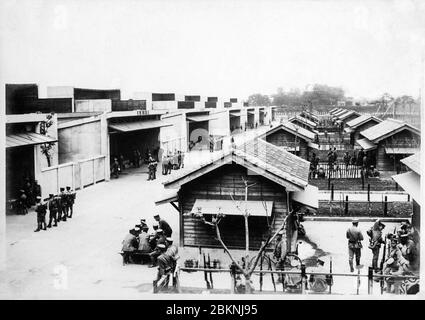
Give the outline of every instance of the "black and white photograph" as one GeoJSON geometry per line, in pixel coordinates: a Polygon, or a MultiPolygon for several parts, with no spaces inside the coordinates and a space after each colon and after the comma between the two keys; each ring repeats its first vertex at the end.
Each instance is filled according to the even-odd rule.
{"type": "MultiPolygon", "coordinates": [[[[421,144],[425,82],[425,1],[415,0],[300,0],[197,0],[1,0],[0,5],[0,102],[1,120],[0,151],[0,300],[168,300],[167,315],[187,315],[194,319],[207,310],[173,307],[172,300],[193,300],[378,299],[422,299],[421,206],[425,200],[420,178],[424,162],[421,144]]],[[[254,304],[214,307],[208,313],[241,317],[259,312],[254,304]]]]}

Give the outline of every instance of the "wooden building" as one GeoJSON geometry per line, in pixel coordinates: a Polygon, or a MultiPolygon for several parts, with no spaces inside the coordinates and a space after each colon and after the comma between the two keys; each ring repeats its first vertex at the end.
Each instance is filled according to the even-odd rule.
{"type": "Polygon", "coordinates": [[[338,121],[342,124],[343,128],[346,124],[346,123],[357,118],[361,116],[358,112],[351,110],[349,110],[349,111],[342,114],[338,116],[337,117],[338,121]]]}
{"type": "Polygon", "coordinates": [[[317,123],[316,123],[298,115],[295,116],[290,118],[288,121],[297,125],[301,127],[309,130],[314,132],[317,126],[317,123]]]}
{"type": "MultiPolygon", "coordinates": [[[[266,239],[269,234],[270,230],[275,231],[279,229],[288,213],[297,206],[305,205],[317,208],[317,188],[308,185],[308,176],[309,162],[298,157],[261,139],[255,139],[239,147],[230,150],[198,167],[186,170],[164,183],[165,189],[171,189],[167,196],[157,201],[157,205],[170,202],[178,211],[180,222],[180,246],[221,247],[215,236],[215,230],[210,226],[205,224],[192,214],[202,214],[208,221],[218,212],[225,214],[219,225],[222,239],[229,248],[236,249],[243,249],[245,245],[245,233],[243,213],[245,209],[245,180],[248,185],[247,208],[249,215],[250,249],[258,249],[262,241],[266,239]]],[[[291,223],[285,228],[287,240],[291,238],[291,223]]]]}
{"type": "Polygon", "coordinates": [[[410,171],[400,174],[392,176],[395,182],[399,185],[411,196],[413,204],[413,208],[412,223],[415,229],[420,230],[420,208],[422,204],[420,179],[421,174],[420,161],[420,152],[405,158],[400,160],[410,171]]]}
{"type": "Polygon", "coordinates": [[[313,132],[307,129],[301,127],[295,124],[296,123],[287,122],[280,125],[269,130],[265,133],[259,137],[263,139],[272,144],[276,146],[292,153],[306,160],[309,160],[310,148],[309,143],[315,142],[317,135],[313,132]]]}
{"type": "Polygon", "coordinates": [[[405,157],[413,154],[419,151],[420,147],[420,130],[404,122],[393,119],[388,119],[359,133],[364,138],[357,140],[357,144],[365,150],[370,152],[376,160],[376,166],[379,171],[397,171],[401,166],[400,160],[405,157]]]}
{"type": "Polygon", "coordinates": [[[360,132],[364,131],[369,128],[381,122],[382,122],[382,120],[378,118],[371,115],[362,115],[350,121],[346,122],[346,128],[343,130],[347,133],[350,134],[350,143],[351,145],[355,145],[356,141],[359,140],[360,132]]]}

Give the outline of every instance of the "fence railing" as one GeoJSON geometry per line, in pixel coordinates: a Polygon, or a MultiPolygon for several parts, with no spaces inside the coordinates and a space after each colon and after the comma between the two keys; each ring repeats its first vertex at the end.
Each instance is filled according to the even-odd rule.
{"type": "Polygon", "coordinates": [[[108,174],[106,171],[106,156],[104,155],[97,156],[75,162],[71,162],[45,168],[41,170],[41,175],[40,179],[43,195],[46,196],[51,193],[55,194],[59,193],[61,187],[70,186],[75,190],[78,189],[82,189],[87,186],[105,180],[108,174]]]}
{"type": "MultiPolygon", "coordinates": [[[[307,272],[305,265],[301,265],[301,268],[296,270],[264,270],[258,269],[254,270],[253,275],[258,275],[259,288],[256,292],[264,292],[264,286],[265,276],[270,275],[270,281],[274,292],[288,293],[311,294],[317,293],[308,284],[313,277],[318,276],[326,277],[327,288],[319,294],[354,294],[358,295],[363,294],[371,295],[379,292],[381,295],[385,293],[396,294],[405,294],[410,293],[409,290],[416,291],[412,288],[415,284],[419,288],[419,275],[413,274],[398,275],[392,274],[384,274],[381,272],[375,272],[370,266],[367,270],[367,273],[361,273],[361,269],[358,269],[356,273],[341,273],[329,271],[330,272],[307,272]],[[297,280],[290,285],[282,279],[287,276],[295,276],[297,280]],[[346,281],[338,281],[342,279],[352,278],[356,280],[354,285],[346,281]],[[277,286],[282,285],[281,291],[277,286]],[[361,280],[366,278],[366,282],[361,280]]],[[[206,289],[214,289],[212,274],[222,273],[230,275],[230,293],[235,293],[236,277],[239,272],[235,272],[231,269],[202,268],[177,267],[176,271],[173,273],[154,281],[154,293],[160,292],[163,285],[168,286],[169,279],[173,275],[173,284],[174,292],[182,292],[181,283],[181,272],[203,272],[205,275],[206,289]]],[[[256,279],[251,276],[251,280],[256,279]]],[[[253,283],[254,287],[257,284],[253,283]]]]}
{"type": "Polygon", "coordinates": [[[362,168],[359,166],[353,164],[349,164],[348,166],[343,163],[339,163],[331,165],[327,163],[319,163],[319,164],[316,170],[311,170],[309,175],[310,179],[320,179],[331,178],[335,179],[342,178],[361,178],[361,174],[362,168]],[[319,171],[319,168],[322,168],[322,171],[319,171]]]}

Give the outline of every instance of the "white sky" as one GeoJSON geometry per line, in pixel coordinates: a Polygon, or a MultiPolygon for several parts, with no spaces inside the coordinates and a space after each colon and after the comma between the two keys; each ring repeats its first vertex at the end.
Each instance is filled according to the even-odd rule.
{"type": "Polygon", "coordinates": [[[424,71],[425,25],[425,1],[201,1],[115,1],[111,0],[25,1],[1,0],[0,5],[0,76],[3,83],[39,83],[42,88],[48,85],[65,85],[100,88],[121,88],[125,97],[136,91],[246,97],[252,93],[273,94],[279,86],[286,88],[297,87],[304,88],[307,84],[318,83],[341,86],[353,97],[374,97],[383,93],[418,95],[424,71]]]}

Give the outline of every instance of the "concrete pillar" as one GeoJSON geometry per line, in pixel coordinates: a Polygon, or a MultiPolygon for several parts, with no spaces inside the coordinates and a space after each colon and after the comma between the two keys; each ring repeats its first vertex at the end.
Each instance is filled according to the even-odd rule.
{"type": "Polygon", "coordinates": [[[104,166],[105,170],[105,181],[109,181],[110,179],[110,145],[108,129],[108,122],[106,117],[106,113],[101,114],[100,136],[101,134],[101,154],[106,156],[105,157],[105,162],[104,166]]]}

